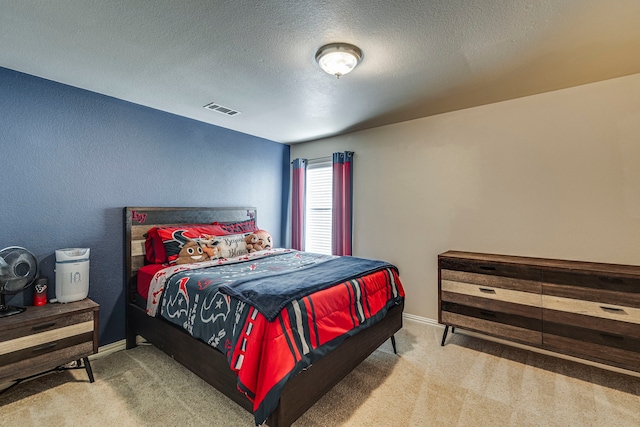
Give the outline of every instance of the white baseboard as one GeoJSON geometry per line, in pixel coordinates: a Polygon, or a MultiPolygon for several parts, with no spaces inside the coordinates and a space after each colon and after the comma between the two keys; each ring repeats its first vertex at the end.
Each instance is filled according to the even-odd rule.
{"type": "Polygon", "coordinates": [[[437,320],[423,317],[411,314],[405,313],[403,313],[403,319],[406,320],[438,327],[443,328],[444,328],[444,325],[439,324],[437,320]]]}
{"type": "MultiPolygon", "coordinates": [[[[98,353],[89,356],[89,360],[94,360],[114,353],[126,349],[126,338],[118,341],[102,346],[98,348],[98,353]]],[[[136,345],[146,344],[146,340],[140,336],[136,336],[136,345]]]]}
{"type": "Polygon", "coordinates": [[[92,360],[98,359],[114,353],[126,349],[126,339],[121,339],[123,340],[118,341],[102,346],[98,348],[98,353],[89,356],[89,359],[92,360]]]}

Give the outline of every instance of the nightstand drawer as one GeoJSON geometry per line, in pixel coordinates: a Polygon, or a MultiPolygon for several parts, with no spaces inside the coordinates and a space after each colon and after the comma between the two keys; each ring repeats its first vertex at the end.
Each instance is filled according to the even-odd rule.
{"type": "Polygon", "coordinates": [[[77,323],[60,328],[54,329],[48,331],[19,337],[11,340],[0,342],[0,356],[12,352],[32,347],[36,347],[70,337],[88,332],[93,333],[95,323],[91,320],[80,323],[77,323]]]}
{"type": "MultiPolygon", "coordinates": [[[[38,321],[27,324],[18,324],[11,328],[6,327],[0,330],[0,348],[2,348],[3,342],[11,340],[21,337],[36,335],[77,324],[89,322],[93,322],[94,318],[93,312],[85,312],[83,313],[77,313],[64,316],[60,316],[43,319],[38,319],[38,321]]],[[[63,335],[68,332],[63,331],[58,333],[63,335]]],[[[0,354],[2,354],[1,349],[0,354]]]]}
{"type": "Polygon", "coordinates": [[[0,366],[16,362],[16,361],[44,354],[75,345],[86,342],[93,342],[93,322],[87,322],[78,324],[48,332],[24,337],[2,343],[0,343],[0,366]]]}
{"type": "Polygon", "coordinates": [[[93,344],[91,340],[83,343],[38,355],[33,355],[29,358],[17,361],[7,365],[0,365],[0,383],[12,380],[16,378],[16,372],[20,372],[19,377],[25,377],[49,370],[50,369],[93,354],[93,344]]]}

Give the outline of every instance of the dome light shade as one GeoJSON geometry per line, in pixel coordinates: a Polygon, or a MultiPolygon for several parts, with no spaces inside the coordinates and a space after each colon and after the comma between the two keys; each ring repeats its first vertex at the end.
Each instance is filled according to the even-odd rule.
{"type": "Polygon", "coordinates": [[[341,76],[349,73],[360,63],[363,57],[362,52],[358,47],[344,43],[333,43],[320,47],[316,54],[316,60],[322,69],[329,74],[334,75],[339,78],[341,76]]]}

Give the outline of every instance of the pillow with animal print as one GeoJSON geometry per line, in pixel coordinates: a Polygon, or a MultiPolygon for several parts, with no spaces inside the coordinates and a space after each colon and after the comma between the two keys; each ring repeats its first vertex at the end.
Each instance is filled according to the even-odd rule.
{"type": "MultiPolygon", "coordinates": [[[[161,227],[157,228],[156,233],[159,239],[162,243],[162,247],[165,255],[163,263],[167,262],[171,264],[175,264],[181,252],[189,240],[194,240],[195,244],[199,242],[194,239],[208,238],[220,230],[214,225],[203,224],[201,225],[187,225],[171,227],[161,227]]],[[[160,250],[156,247],[155,255],[156,259],[161,259],[160,250]]],[[[192,261],[196,263],[201,261],[192,261]]]]}
{"type": "Polygon", "coordinates": [[[210,224],[187,224],[175,226],[154,227],[147,232],[145,243],[145,256],[148,262],[160,264],[165,263],[174,263],[186,239],[207,238],[211,236],[222,236],[247,232],[257,230],[255,219],[251,219],[245,221],[226,223],[221,223],[217,222],[210,224]]]}

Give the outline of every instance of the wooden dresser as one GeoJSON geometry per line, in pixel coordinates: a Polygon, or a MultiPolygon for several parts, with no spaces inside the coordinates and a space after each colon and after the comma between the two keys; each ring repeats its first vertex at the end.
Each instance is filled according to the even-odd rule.
{"type": "Polygon", "coordinates": [[[640,266],[631,266],[449,251],[439,255],[439,323],[446,325],[442,343],[444,345],[449,325],[556,352],[640,372],[640,266]]]}
{"type": "Polygon", "coordinates": [[[37,307],[29,306],[25,312],[11,316],[0,318],[0,383],[23,379],[74,361],[83,360],[89,379],[93,383],[93,376],[87,356],[98,352],[98,317],[99,305],[89,299],[80,301],[65,304],[53,303],[37,307]]]}

